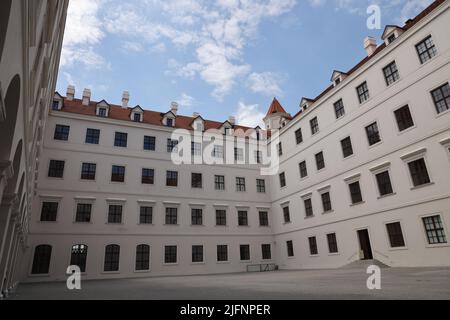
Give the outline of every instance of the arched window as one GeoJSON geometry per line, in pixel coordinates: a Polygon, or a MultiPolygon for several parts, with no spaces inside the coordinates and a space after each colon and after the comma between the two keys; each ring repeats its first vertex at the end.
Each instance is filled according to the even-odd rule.
{"type": "Polygon", "coordinates": [[[104,267],[104,271],[118,271],[119,269],[120,245],[111,244],[106,246],[105,251],[104,267]]]}
{"type": "Polygon", "coordinates": [[[35,249],[33,262],[32,269],[32,274],[48,274],[49,272],[50,261],[51,259],[52,246],[48,245],[38,245],[35,249]]]}
{"type": "Polygon", "coordinates": [[[75,265],[79,267],[81,272],[85,272],[86,268],[86,264],[87,256],[88,246],[87,246],[83,244],[77,244],[72,246],[71,253],[71,260],[70,265],[75,265]]]}
{"type": "Polygon", "coordinates": [[[137,271],[148,270],[149,270],[150,247],[150,246],[145,244],[141,244],[136,246],[136,264],[135,268],[137,271]]]}

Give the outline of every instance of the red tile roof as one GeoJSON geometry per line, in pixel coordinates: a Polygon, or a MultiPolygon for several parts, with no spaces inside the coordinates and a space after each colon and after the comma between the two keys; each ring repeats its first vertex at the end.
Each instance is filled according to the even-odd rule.
{"type": "Polygon", "coordinates": [[[276,98],[274,98],[272,102],[266,115],[266,117],[272,114],[277,113],[286,113],[285,109],[284,109],[276,98]]]}

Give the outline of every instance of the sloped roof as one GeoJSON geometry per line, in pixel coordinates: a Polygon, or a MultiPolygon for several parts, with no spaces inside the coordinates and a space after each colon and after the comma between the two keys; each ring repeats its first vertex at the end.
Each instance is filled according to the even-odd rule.
{"type": "Polygon", "coordinates": [[[272,102],[266,115],[266,117],[272,114],[277,113],[287,113],[276,98],[274,98],[272,102]]]}

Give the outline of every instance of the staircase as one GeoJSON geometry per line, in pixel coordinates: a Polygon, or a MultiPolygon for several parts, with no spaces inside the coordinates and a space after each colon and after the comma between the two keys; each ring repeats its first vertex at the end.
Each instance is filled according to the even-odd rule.
{"type": "Polygon", "coordinates": [[[374,259],[372,260],[357,260],[350,263],[342,267],[342,268],[349,269],[360,269],[364,268],[365,270],[368,266],[372,265],[375,265],[381,268],[387,268],[391,267],[387,265],[378,260],[374,259]]]}

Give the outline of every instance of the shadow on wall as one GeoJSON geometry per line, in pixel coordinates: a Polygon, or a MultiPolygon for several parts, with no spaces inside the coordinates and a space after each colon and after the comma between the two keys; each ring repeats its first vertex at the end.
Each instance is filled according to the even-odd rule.
{"type": "Polygon", "coordinates": [[[0,3],[0,63],[1,61],[2,54],[3,52],[4,44],[6,37],[7,30],[9,19],[12,0],[1,0],[0,3]]]}

